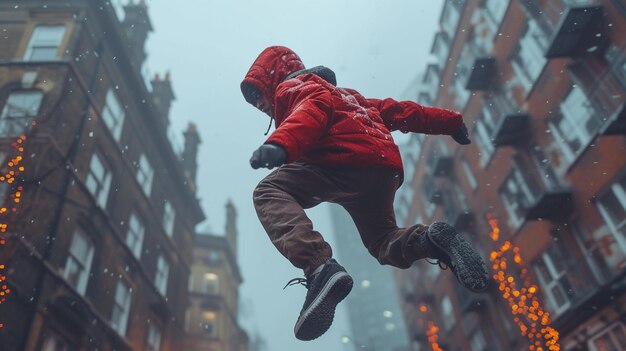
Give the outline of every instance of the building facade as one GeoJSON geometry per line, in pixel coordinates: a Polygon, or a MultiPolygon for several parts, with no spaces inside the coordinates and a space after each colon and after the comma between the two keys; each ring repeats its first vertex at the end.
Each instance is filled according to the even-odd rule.
{"type": "Polygon", "coordinates": [[[130,350],[181,350],[187,337],[184,321],[188,303],[187,287],[192,265],[194,226],[205,218],[195,195],[192,173],[196,170],[186,169],[168,139],[169,108],[174,96],[168,76],[153,79],[149,88],[140,72],[145,59],[144,42],[152,28],[145,4],[129,2],[122,20],[107,0],[32,1],[22,0],[0,2],[0,153],[2,160],[3,207],[0,211],[3,245],[0,249],[5,299],[1,305],[0,349],[9,351],[130,350]]]}
{"type": "Polygon", "coordinates": [[[409,186],[398,194],[398,218],[406,224],[444,220],[455,225],[487,260],[493,279],[487,293],[476,294],[462,289],[450,273],[421,261],[409,270],[396,272],[396,282],[404,300],[402,307],[413,350],[579,350],[598,351],[626,349],[626,156],[626,3],[618,0],[593,1],[491,0],[446,0],[441,13],[440,30],[433,39],[432,52],[435,61],[426,67],[418,102],[462,111],[473,144],[461,147],[445,136],[414,136],[403,153],[409,186]]]}
{"type": "Polygon", "coordinates": [[[352,220],[346,211],[338,205],[329,204],[332,225],[335,241],[336,257],[354,279],[354,287],[346,302],[351,335],[345,335],[341,341],[354,350],[366,350],[389,351],[406,350],[407,344],[403,318],[400,312],[398,296],[394,285],[392,268],[388,266],[382,266],[366,250],[352,220]]]}
{"type": "Polygon", "coordinates": [[[236,210],[232,203],[228,202],[226,206],[226,221],[225,236],[206,233],[196,234],[191,277],[189,283],[190,305],[187,312],[187,319],[186,324],[189,335],[185,350],[190,351],[248,351],[249,339],[247,333],[239,326],[239,287],[243,282],[237,259],[237,245],[236,210]]]}

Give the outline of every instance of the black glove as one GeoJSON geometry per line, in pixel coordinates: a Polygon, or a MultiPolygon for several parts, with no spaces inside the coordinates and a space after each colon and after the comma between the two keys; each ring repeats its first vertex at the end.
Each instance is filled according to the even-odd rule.
{"type": "Polygon", "coordinates": [[[454,134],[450,136],[458,143],[462,145],[466,145],[471,143],[471,139],[470,141],[469,136],[468,130],[465,124],[465,123],[462,122],[460,129],[454,134]]]}
{"type": "Polygon", "coordinates": [[[250,160],[250,164],[254,170],[263,167],[270,169],[277,167],[285,163],[287,159],[287,154],[285,150],[281,147],[273,144],[264,144],[255,151],[254,151],[252,156],[250,160]]]}

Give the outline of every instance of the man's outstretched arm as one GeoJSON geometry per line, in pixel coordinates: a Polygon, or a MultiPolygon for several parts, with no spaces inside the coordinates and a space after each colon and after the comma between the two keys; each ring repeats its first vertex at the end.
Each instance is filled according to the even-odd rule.
{"type": "Polygon", "coordinates": [[[411,101],[397,101],[390,98],[381,100],[379,99],[367,99],[372,106],[378,109],[385,124],[392,131],[397,130],[406,133],[410,132],[427,134],[446,135],[454,135],[460,131],[463,125],[462,114],[451,110],[435,107],[424,106],[411,101]]]}

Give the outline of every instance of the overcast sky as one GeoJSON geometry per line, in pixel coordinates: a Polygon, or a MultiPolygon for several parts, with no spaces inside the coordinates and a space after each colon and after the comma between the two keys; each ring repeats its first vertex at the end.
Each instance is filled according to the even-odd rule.
{"type": "MultiPolygon", "coordinates": [[[[147,0],[154,30],[149,39],[147,67],[155,74],[170,70],[176,97],[171,113],[172,127],[179,135],[190,120],[197,124],[203,141],[199,153],[198,194],[208,219],[198,228],[223,233],[226,201],[231,198],[238,210],[239,246],[239,260],[244,280],[241,290],[244,326],[250,334],[259,333],[267,340],[267,351],[298,351],[349,350],[340,342],[341,336],[350,334],[344,307],[340,305],[334,324],[328,332],[316,341],[300,342],[293,335],[293,326],[304,301],[305,287],[296,286],[281,290],[287,280],[303,275],[275,250],[257,219],[251,200],[253,188],[269,171],[251,169],[248,162],[250,154],[267,139],[264,135],[269,119],[244,101],[239,90],[239,84],[253,61],[265,47],[273,45],[288,46],[298,53],[306,66],[324,65],[336,70],[338,85],[354,88],[369,97],[388,97],[401,98],[404,91],[431,59],[429,53],[434,33],[437,29],[442,0],[320,0],[314,1],[292,0],[180,0],[147,0]]],[[[309,212],[316,228],[332,243],[333,239],[326,206],[321,206],[309,212]]]]}

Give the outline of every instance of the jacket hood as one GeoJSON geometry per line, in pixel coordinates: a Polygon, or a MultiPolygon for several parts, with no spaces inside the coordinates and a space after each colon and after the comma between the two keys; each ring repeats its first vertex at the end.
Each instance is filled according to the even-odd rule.
{"type": "Polygon", "coordinates": [[[298,55],[289,48],[281,46],[274,46],[264,49],[256,59],[247,73],[240,86],[242,92],[247,102],[254,104],[251,93],[254,88],[259,89],[263,95],[268,97],[270,101],[274,102],[274,97],[277,86],[287,78],[291,73],[304,69],[305,67],[298,55]]]}

